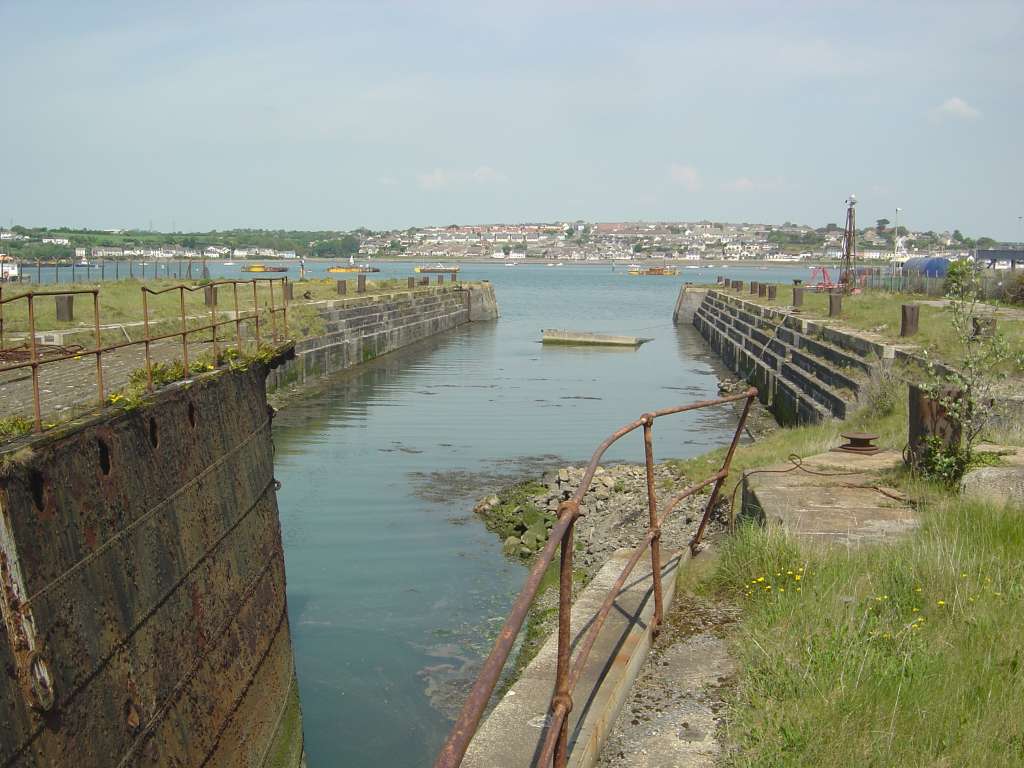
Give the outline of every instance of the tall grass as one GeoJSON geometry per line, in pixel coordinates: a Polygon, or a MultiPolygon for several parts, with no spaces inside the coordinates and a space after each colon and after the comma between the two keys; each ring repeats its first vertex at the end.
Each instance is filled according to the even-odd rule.
{"type": "Polygon", "coordinates": [[[1024,626],[1019,619],[1024,597],[1024,529],[1021,512],[931,495],[920,511],[921,530],[903,542],[848,551],[807,549],[778,528],[743,527],[724,546],[708,587],[744,606],[734,639],[740,674],[725,717],[727,741],[735,747],[728,760],[734,766],[995,766],[1024,764],[1024,626]]]}

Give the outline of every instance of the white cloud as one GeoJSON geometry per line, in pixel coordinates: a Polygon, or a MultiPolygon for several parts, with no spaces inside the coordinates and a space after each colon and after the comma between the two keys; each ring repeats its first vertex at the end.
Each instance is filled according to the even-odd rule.
{"type": "Polygon", "coordinates": [[[754,178],[743,176],[724,182],[720,185],[721,189],[730,192],[742,193],[751,192],[765,192],[779,190],[787,186],[786,180],[782,177],[754,178]]]}
{"type": "Polygon", "coordinates": [[[758,185],[755,181],[747,177],[740,177],[736,179],[722,184],[724,190],[737,192],[744,192],[754,190],[758,185]]]}
{"type": "Polygon", "coordinates": [[[676,163],[669,165],[668,174],[672,183],[685,187],[689,192],[694,192],[700,189],[701,183],[700,177],[698,172],[694,167],[676,163]]]}
{"type": "Polygon", "coordinates": [[[943,115],[961,119],[973,120],[981,118],[981,112],[959,97],[954,96],[944,101],[937,111],[943,115]]]}
{"type": "Polygon", "coordinates": [[[417,182],[422,189],[433,190],[456,185],[474,184],[483,185],[504,183],[508,180],[505,174],[489,166],[484,165],[470,171],[437,168],[428,173],[417,175],[417,182]]]}

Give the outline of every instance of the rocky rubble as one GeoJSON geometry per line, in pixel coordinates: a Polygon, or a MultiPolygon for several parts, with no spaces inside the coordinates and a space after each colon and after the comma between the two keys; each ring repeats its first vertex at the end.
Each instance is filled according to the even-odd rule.
{"type": "MultiPolygon", "coordinates": [[[[598,468],[581,505],[581,516],[576,525],[576,554],[574,566],[591,576],[616,549],[635,547],[648,530],[648,507],[645,470],[643,466],[624,464],[598,468]]],[[[524,484],[484,498],[474,508],[490,528],[503,537],[506,555],[528,559],[543,547],[549,530],[557,518],[559,504],[575,495],[583,476],[584,468],[570,466],[544,473],[541,482],[524,484]]],[[[662,545],[666,552],[684,547],[696,530],[707,496],[699,494],[681,502],[667,520],[662,532],[662,545]]],[[[655,465],[655,482],[657,495],[662,502],[685,485],[666,465],[655,465]]]]}

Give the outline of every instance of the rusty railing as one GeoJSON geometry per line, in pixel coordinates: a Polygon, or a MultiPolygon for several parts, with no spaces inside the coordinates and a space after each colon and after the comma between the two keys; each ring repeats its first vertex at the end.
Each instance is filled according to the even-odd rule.
{"type": "Polygon", "coordinates": [[[132,346],[144,346],[148,389],[153,390],[151,344],[164,340],[180,338],[185,376],[189,376],[188,336],[210,331],[214,360],[219,360],[218,329],[224,326],[234,326],[236,347],[240,354],[243,350],[242,323],[253,321],[256,346],[261,344],[261,312],[270,317],[272,339],[275,343],[287,336],[287,277],[243,280],[219,280],[196,286],[178,285],[156,290],[142,286],[142,319],[145,338],[135,341],[129,340],[103,345],[100,315],[100,288],[32,291],[4,297],[0,286],[0,374],[21,369],[31,369],[33,400],[34,429],[38,433],[43,431],[39,378],[39,372],[42,367],[95,355],[97,400],[101,406],[106,402],[103,373],[103,355],[132,346]],[[40,344],[38,336],[42,331],[37,327],[36,300],[42,297],[76,296],[91,295],[94,344],[93,348],[67,347],[40,344]],[[155,335],[151,334],[148,297],[170,292],[178,292],[180,330],[155,335]],[[27,336],[24,347],[6,349],[4,334],[4,311],[7,306],[20,301],[27,302],[27,336]],[[207,289],[211,290],[213,299],[209,304],[210,322],[189,328],[185,304],[185,294],[207,289]],[[218,319],[217,287],[230,287],[233,295],[233,310],[229,319],[218,319]],[[253,308],[241,308],[239,302],[239,286],[251,288],[253,308]],[[269,307],[260,309],[260,285],[266,285],[269,296],[269,307]],[[280,284],[281,305],[277,306],[275,299],[275,283],[280,284]]]}
{"type": "Polygon", "coordinates": [[[569,714],[573,706],[572,694],[600,630],[634,567],[650,547],[655,608],[652,628],[657,633],[663,618],[660,538],[662,525],[680,502],[708,486],[713,486],[697,530],[689,544],[691,551],[696,552],[730,469],[731,463],[757,390],[752,387],[741,394],[648,412],[610,435],[594,452],[575,494],[559,505],[557,522],[551,529],[547,543],[538,556],[453,727],[434,764],[435,768],[457,768],[463,760],[539,587],[542,578],[560,545],[556,678],[544,737],[534,766],[564,768],[568,758],[569,714]],[[609,592],[579,645],[575,661],[572,657],[570,628],[573,564],[573,538],[575,521],[581,516],[580,506],[604,454],[612,444],[638,428],[643,430],[649,521],[649,529],[609,592]],[[710,476],[685,488],[664,502],[659,510],[654,478],[653,425],[657,418],[745,400],[736,429],[720,469],[710,476]]]}

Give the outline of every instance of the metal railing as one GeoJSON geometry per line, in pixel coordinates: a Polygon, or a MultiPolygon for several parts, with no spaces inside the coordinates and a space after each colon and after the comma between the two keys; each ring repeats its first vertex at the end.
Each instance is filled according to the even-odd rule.
{"type": "Polygon", "coordinates": [[[38,433],[43,431],[39,378],[40,368],[95,355],[97,401],[102,406],[106,401],[103,372],[103,355],[130,347],[143,347],[148,390],[153,390],[153,364],[151,349],[153,343],[170,339],[181,339],[184,376],[190,375],[188,337],[209,331],[215,361],[219,361],[218,329],[228,325],[235,328],[235,346],[240,354],[243,350],[242,324],[252,321],[256,346],[261,346],[261,314],[270,318],[272,339],[275,343],[287,336],[288,279],[286,277],[243,280],[219,280],[200,285],[178,285],[155,290],[145,286],[141,288],[144,338],[136,341],[129,340],[106,344],[102,340],[103,327],[100,320],[100,288],[32,291],[5,297],[0,285],[0,373],[31,368],[33,399],[34,430],[38,433]],[[36,300],[41,297],[91,295],[94,345],[91,349],[41,344],[38,337],[41,332],[37,325],[36,300]],[[178,292],[180,330],[152,335],[149,308],[149,297],[178,292]],[[5,347],[4,308],[21,300],[27,303],[27,338],[23,346],[9,349],[5,347]],[[188,321],[196,318],[186,313],[185,294],[203,290],[209,292],[209,323],[190,326],[188,321]],[[218,287],[230,287],[233,295],[233,306],[228,319],[220,319],[216,298],[218,287]],[[239,300],[239,286],[252,289],[252,307],[241,307],[239,300]],[[269,307],[260,309],[261,286],[267,286],[269,307]],[[275,298],[276,283],[280,285],[281,305],[277,305],[275,298]]]}
{"type": "Polygon", "coordinates": [[[628,577],[645,552],[650,549],[655,608],[652,628],[657,633],[663,618],[660,541],[662,525],[680,502],[708,486],[713,486],[697,530],[689,544],[691,552],[696,552],[730,469],[731,463],[757,390],[752,387],[741,394],[648,412],[610,435],[595,451],[573,496],[559,505],[558,517],[480,672],[467,699],[434,764],[435,768],[455,768],[461,764],[505,665],[543,577],[560,546],[556,677],[545,734],[534,766],[564,768],[568,759],[569,714],[573,706],[572,694],[599,633],[628,577]],[[627,562],[579,644],[579,649],[573,661],[570,630],[573,572],[573,538],[575,522],[581,515],[580,506],[604,454],[612,444],[638,428],[643,430],[649,521],[648,531],[627,562]],[[745,400],[737,427],[719,470],[710,476],[687,487],[658,506],[654,475],[653,424],[657,418],[745,400]]]}

